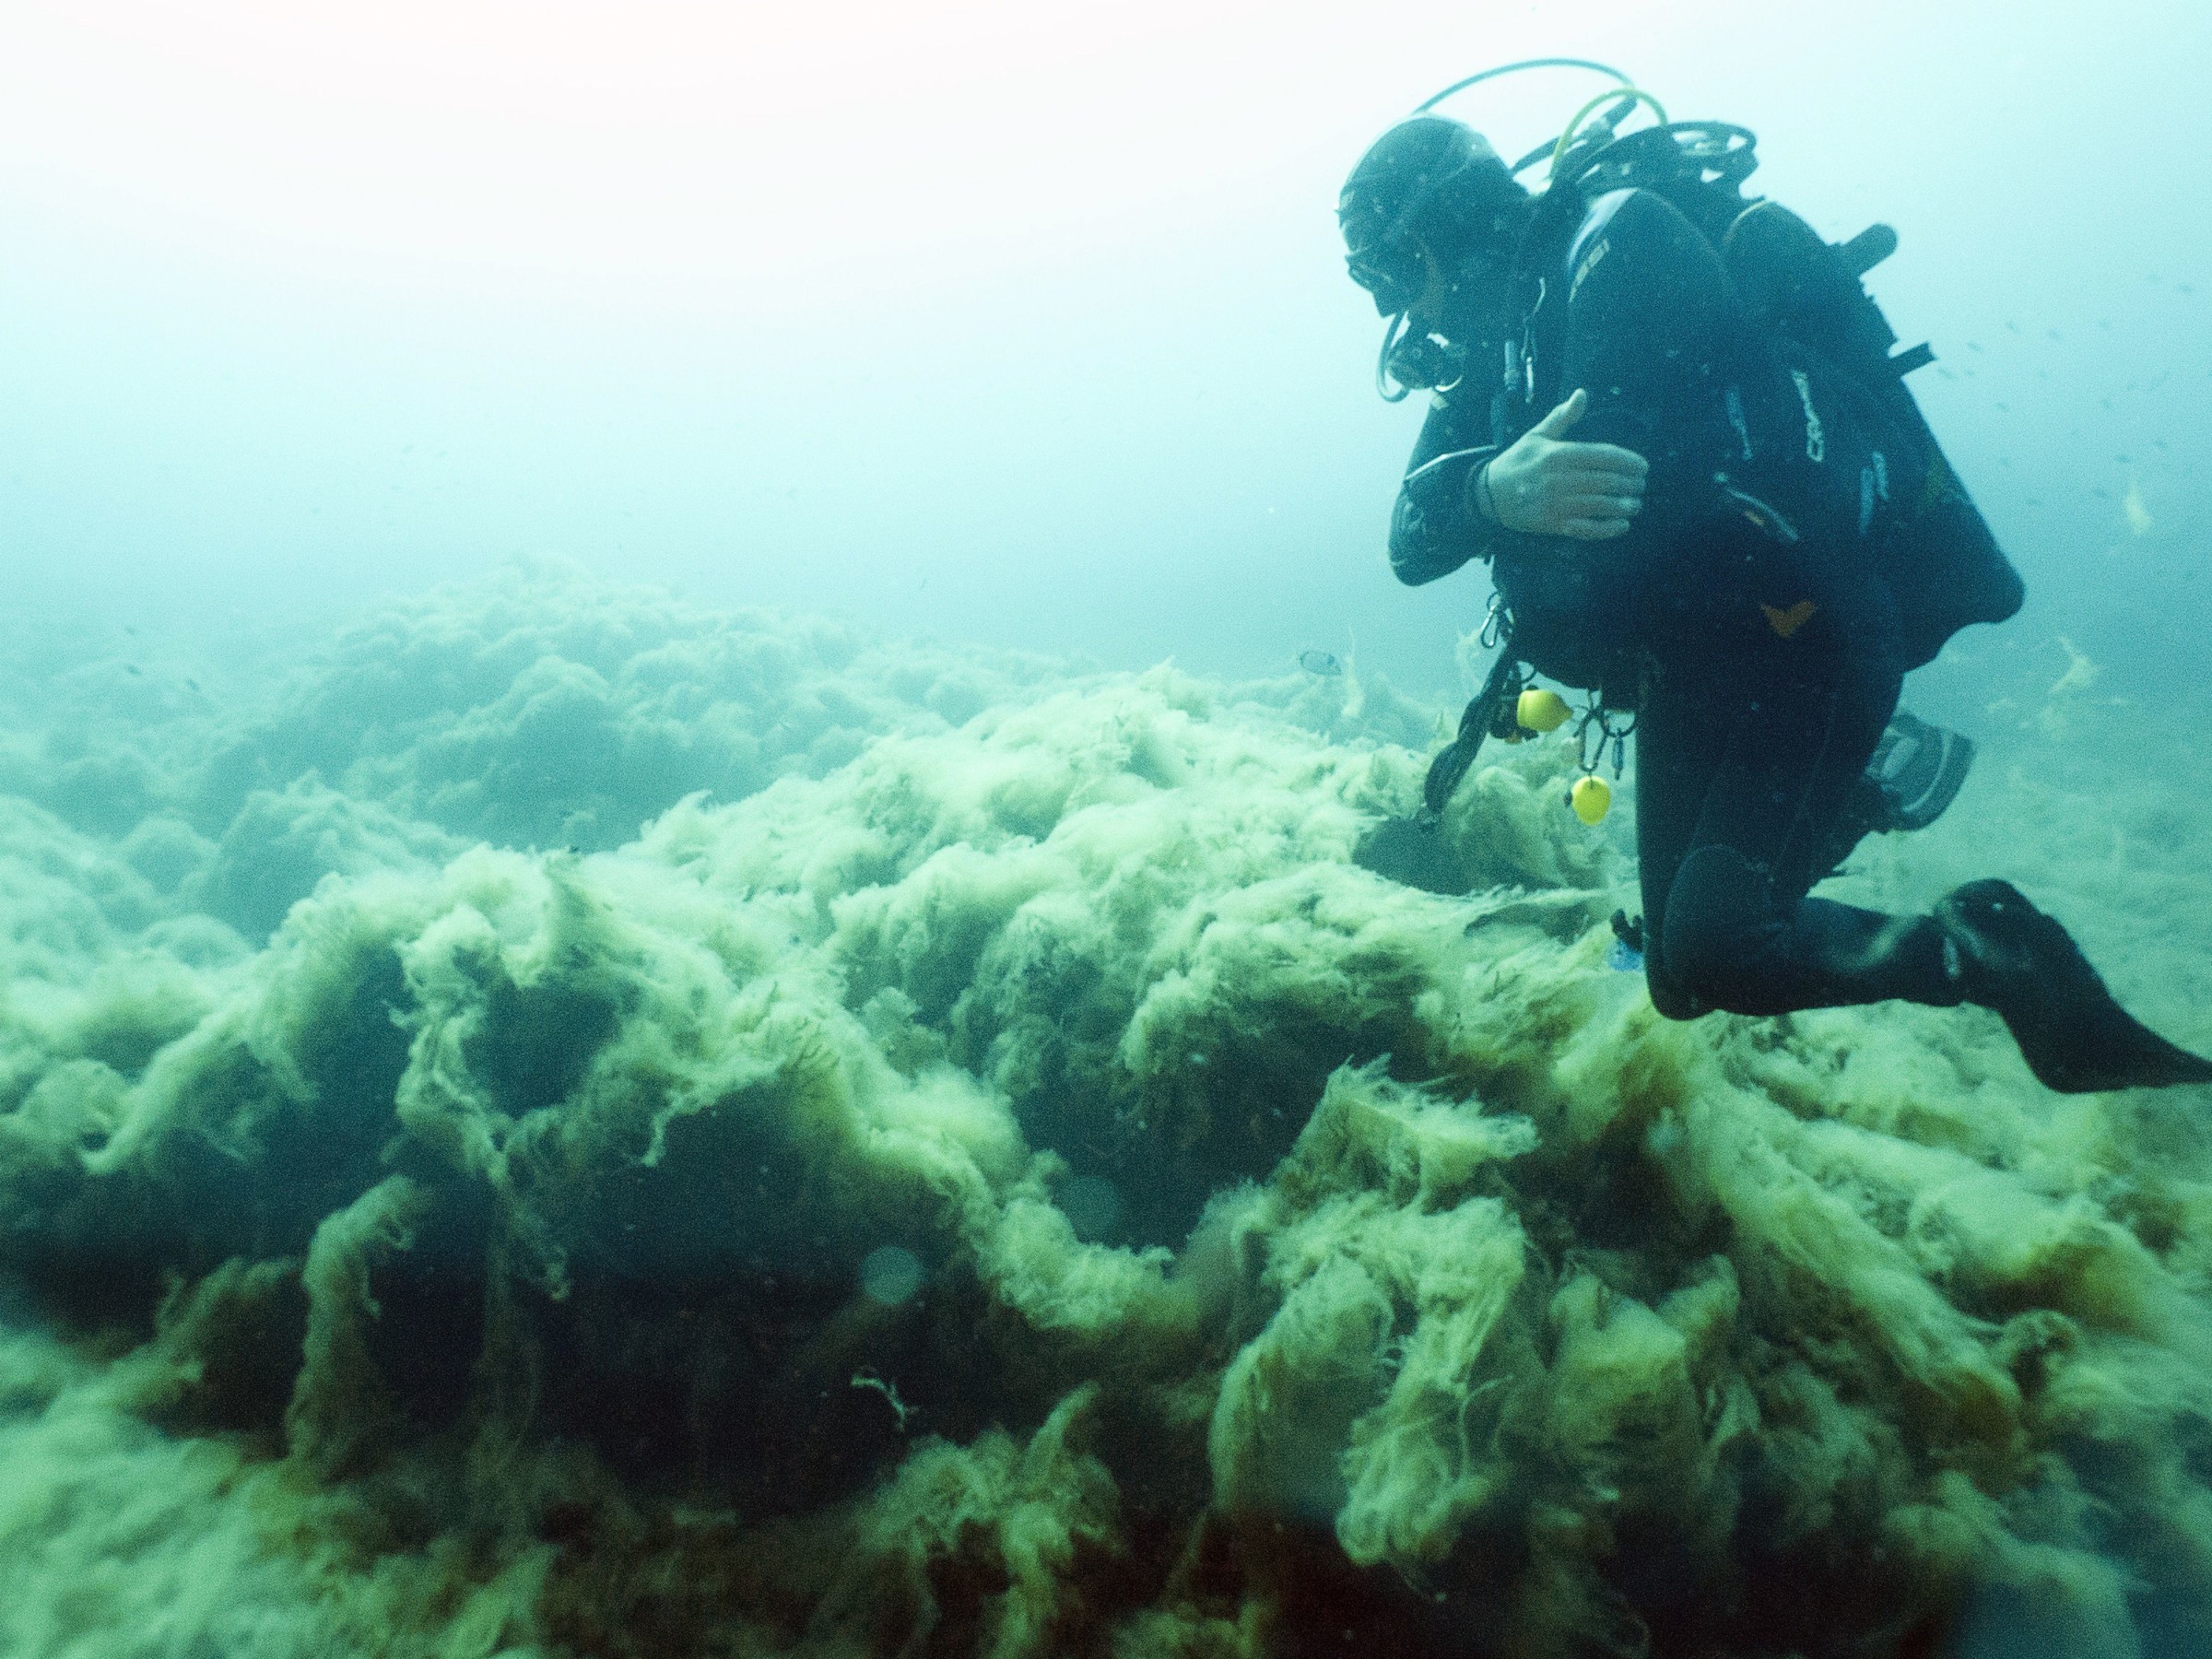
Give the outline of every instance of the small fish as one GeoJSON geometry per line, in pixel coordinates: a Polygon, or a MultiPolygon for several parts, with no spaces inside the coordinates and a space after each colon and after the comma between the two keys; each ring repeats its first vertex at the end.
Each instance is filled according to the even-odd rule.
{"type": "Polygon", "coordinates": [[[1298,658],[1299,665],[1309,673],[1324,677],[1340,677],[1345,670],[1341,660],[1332,653],[1315,648],[1310,648],[1300,653],[1298,658]]]}
{"type": "Polygon", "coordinates": [[[2132,478],[2122,504],[2123,515],[2131,533],[2139,537],[2149,534],[2155,528],[2155,521],[2144,500],[2138,479],[2132,478]]]}
{"type": "Polygon", "coordinates": [[[126,665],[126,672],[130,675],[135,677],[143,677],[143,671],[141,667],[135,665],[126,665]]]}

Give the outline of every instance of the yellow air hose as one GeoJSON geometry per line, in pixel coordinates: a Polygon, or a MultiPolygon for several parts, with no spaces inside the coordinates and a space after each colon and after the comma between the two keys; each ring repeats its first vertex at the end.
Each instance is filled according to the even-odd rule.
{"type": "Polygon", "coordinates": [[[1587,118],[1603,105],[1624,98],[1641,101],[1649,106],[1661,126],[1669,121],[1665,108],[1654,96],[1638,88],[1631,86],[1614,88],[1588,100],[1575,114],[1562,132],[1552,153],[1548,176],[1556,178],[1561,161],[1587,118]]]}

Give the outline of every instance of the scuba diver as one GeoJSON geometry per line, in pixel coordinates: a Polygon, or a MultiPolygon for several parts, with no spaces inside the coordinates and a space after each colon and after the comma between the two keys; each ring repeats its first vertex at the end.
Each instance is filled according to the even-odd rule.
{"type": "Polygon", "coordinates": [[[1892,999],[1994,1009],[2045,1086],[2066,1092],[2212,1081],[2212,1064],[2157,1035],[2123,1010],[2063,926],[1999,878],[1965,884],[1924,915],[1890,915],[1810,895],[1867,830],[1923,826],[1958,793],[1971,746],[1898,710],[1902,680],[1964,626],[2012,617],[2024,587],[1945,459],[1901,377],[1934,356],[1924,346],[1904,352],[1859,279],[1897,244],[1887,226],[1831,245],[1786,207],[1742,192],[1755,163],[1751,134],[1720,123],[1677,123],[1627,80],[1589,102],[1559,137],[1512,167],[1469,126],[1430,112],[1444,98],[1490,76],[1576,60],[1536,60],[1457,82],[1380,137],[1350,174],[1337,207],[1351,275],[1389,321],[1376,377],[1386,398],[1428,389],[1433,402],[1394,505],[1388,550],[1402,581],[1427,583],[1477,559],[1490,566],[1498,664],[1428,778],[1428,818],[1439,816],[1486,736],[1525,736],[1519,711],[1553,693],[1528,691],[1528,669],[1589,692],[1599,756],[1635,735],[1641,926],[1615,917],[1625,941],[1641,948],[1651,998],[1663,1016],[1766,1015],[1892,999]],[[1538,194],[1518,177],[1548,155],[1548,182],[1538,194]],[[1641,103],[1660,124],[1617,132],[1641,103]]]}

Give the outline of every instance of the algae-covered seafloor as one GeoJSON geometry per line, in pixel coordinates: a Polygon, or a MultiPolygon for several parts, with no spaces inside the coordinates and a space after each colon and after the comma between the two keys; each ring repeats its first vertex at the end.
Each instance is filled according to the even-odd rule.
{"type": "MultiPolygon", "coordinates": [[[[1609,958],[1608,913],[1629,895],[1622,813],[1594,834],[1562,810],[1563,746],[1502,750],[1471,780],[1418,870],[1377,826],[1412,807],[1437,714],[1355,673],[1233,686],[872,640],[835,625],[727,614],[540,569],[389,608],[271,680],[209,681],[83,640],[24,642],[0,768],[6,999],[0,1006],[0,1652],[11,1655],[1389,1655],[2185,1654],[2212,1641],[2212,1168],[2202,1092],[2062,1099],[2036,1088],[1991,1016],[1901,1008],[1670,1026],[1609,958]]],[[[2126,996],[2186,1041],[2212,1043],[2212,820],[2076,730],[2099,710],[2015,704],[1953,818],[1912,843],[1870,846],[1850,879],[1899,905],[2001,868],[2075,924],[2126,996]]]]}

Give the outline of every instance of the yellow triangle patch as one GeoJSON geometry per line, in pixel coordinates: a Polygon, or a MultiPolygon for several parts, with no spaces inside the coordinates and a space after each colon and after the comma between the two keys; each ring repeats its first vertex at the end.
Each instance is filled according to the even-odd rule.
{"type": "Polygon", "coordinates": [[[1784,639],[1790,638],[1815,614],[1817,607],[1810,599],[1803,599],[1784,610],[1762,604],[1760,607],[1768,622],[1777,635],[1784,639]]]}

